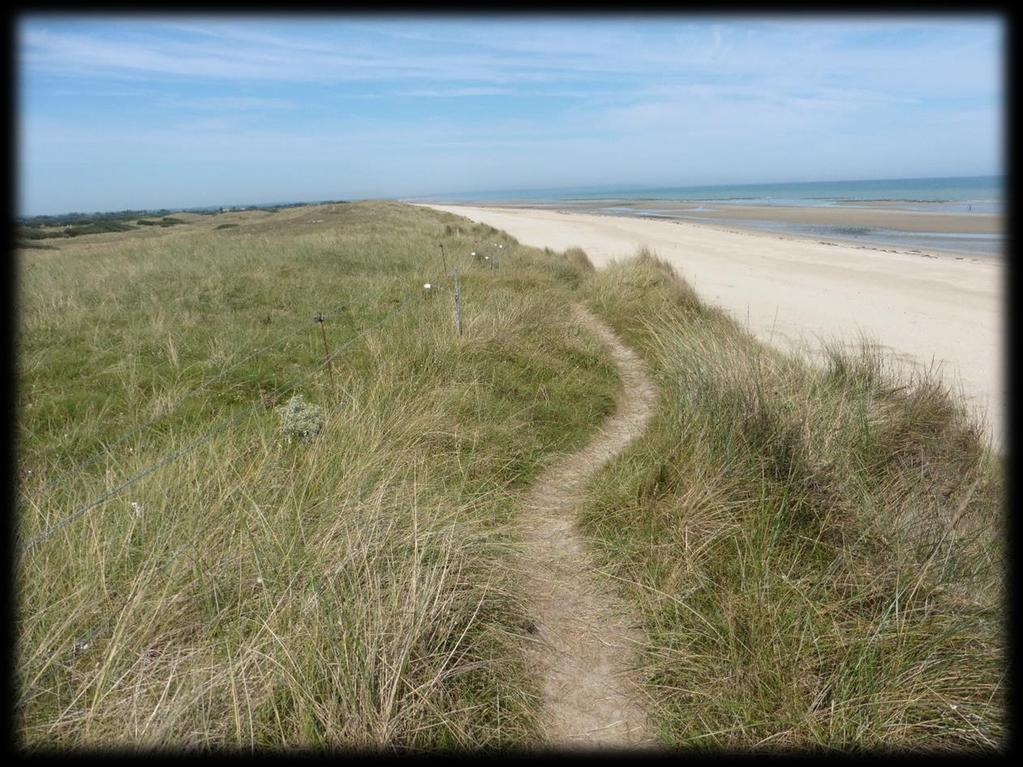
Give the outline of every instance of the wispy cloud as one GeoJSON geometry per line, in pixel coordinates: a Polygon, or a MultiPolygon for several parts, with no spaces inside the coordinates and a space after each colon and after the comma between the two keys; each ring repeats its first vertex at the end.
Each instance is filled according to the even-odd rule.
{"type": "Polygon", "coordinates": [[[450,98],[511,95],[517,91],[507,88],[485,87],[458,87],[454,88],[432,88],[397,91],[394,95],[405,97],[450,98]]]}
{"type": "Polygon", "coordinates": [[[200,98],[163,98],[158,101],[160,107],[173,110],[196,111],[240,112],[253,110],[257,111],[272,110],[292,110],[301,107],[296,101],[287,99],[231,96],[215,96],[200,98]]]}
{"type": "Polygon", "coordinates": [[[95,177],[117,184],[109,168],[125,168],[123,196],[142,195],[153,178],[176,178],[181,191],[220,189],[233,177],[244,191],[261,172],[297,186],[304,179],[336,197],[392,186],[395,194],[479,186],[596,183],[616,180],[712,183],[717,176],[726,180],[800,179],[829,173],[885,176],[891,168],[933,176],[996,170],[1000,167],[1003,29],[996,18],[767,17],[549,18],[195,17],[106,18],[23,15],[18,30],[20,166],[26,204],[42,207],[66,188],[96,195],[95,177]]]}

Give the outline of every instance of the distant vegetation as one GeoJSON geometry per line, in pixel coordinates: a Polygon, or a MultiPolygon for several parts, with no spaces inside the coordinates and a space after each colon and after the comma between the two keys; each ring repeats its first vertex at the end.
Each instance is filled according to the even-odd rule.
{"type": "Polygon", "coordinates": [[[162,208],[161,210],[149,211],[130,210],[100,213],[73,213],[58,215],[35,216],[19,219],[19,224],[26,227],[52,227],[94,225],[106,223],[120,223],[125,224],[144,215],[163,215],[173,212],[162,208]]]}
{"type": "MultiPolygon", "coordinates": [[[[19,247],[34,247],[28,242],[38,240],[71,238],[83,235],[127,231],[141,227],[168,227],[185,223],[182,219],[169,216],[170,210],[145,211],[133,210],[101,213],[73,213],[58,215],[37,216],[18,219],[16,237],[19,247]]],[[[217,215],[228,210],[237,212],[257,210],[273,213],[288,209],[327,204],[347,204],[345,200],[319,203],[292,203],[263,206],[258,205],[211,209],[189,209],[182,212],[204,215],[217,215]]],[[[229,228],[237,224],[223,224],[216,228],[229,228]]]]}
{"type": "Polygon", "coordinates": [[[130,210],[96,213],[71,213],[56,215],[44,215],[18,218],[18,224],[27,227],[49,227],[94,224],[105,222],[116,222],[127,223],[141,218],[164,217],[175,212],[180,212],[207,215],[216,215],[224,211],[278,210],[309,206],[347,204],[343,199],[336,201],[304,202],[268,205],[256,205],[210,208],[211,207],[183,209],[174,211],[168,209],[148,210],[130,210]]]}

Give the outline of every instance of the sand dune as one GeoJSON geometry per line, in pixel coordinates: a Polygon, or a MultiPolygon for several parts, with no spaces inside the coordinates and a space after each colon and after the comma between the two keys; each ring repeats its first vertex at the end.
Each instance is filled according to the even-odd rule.
{"type": "Polygon", "coordinates": [[[751,232],[730,231],[713,225],[523,208],[492,208],[455,205],[433,206],[504,230],[525,244],[558,249],[581,246],[598,267],[646,246],[673,264],[706,300],[722,307],[762,339],[785,348],[811,352],[822,338],[856,342],[861,333],[885,346],[908,364],[938,365],[946,379],[965,394],[973,409],[988,422],[995,446],[1004,450],[1006,439],[1004,414],[1007,388],[1004,378],[1004,266],[1001,259],[959,259],[949,256],[928,256],[751,232]]]}

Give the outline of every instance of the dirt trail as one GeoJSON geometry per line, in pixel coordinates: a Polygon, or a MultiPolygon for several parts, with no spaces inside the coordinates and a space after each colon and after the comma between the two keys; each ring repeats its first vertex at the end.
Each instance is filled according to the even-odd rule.
{"type": "Polygon", "coordinates": [[[522,528],[524,565],[537,640],[529,650],[530,660],[543,673],[548,736],[554,746],[649,746],[656,745],[641,702],[643,695],[629,673],[642,638],[637,620],[592,563],[574,523],[576,507],[583,499],[588,478],[642,432],[654,408],[656,392],[639,357],[622,343],[613,332],[585,309],[576,307],[579,318],[608,347],[624,386],[615,414],[603,424],[600,434],[581,450],[562,458],[544,471],[526,497],[522,528]]]}

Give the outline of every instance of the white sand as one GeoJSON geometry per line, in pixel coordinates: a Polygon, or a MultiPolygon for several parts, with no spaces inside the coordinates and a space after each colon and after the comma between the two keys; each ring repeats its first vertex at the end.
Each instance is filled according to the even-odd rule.
{"type": "Polygon", "coordinates": [[[822,338],[856,342],[861,333],[889,348],[901,359],[927,366],[937,364],[948,382],[965,394],[973,410],[987,421],[996,448],[1003,450],[1006,443],[1004,414],[1007,388],[1004,378],[1004,267],[1001,259],[934,258],[755,232],[739,232],[705,224],[529,209],[431,205],[505,231],[524,244],[561,250],[574,246],[583,248],[597,267],[633,254],[644,245],[673,264],[705,300],[725,309],[765,341],[792,350],[814,350],[822,338]]]}

